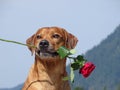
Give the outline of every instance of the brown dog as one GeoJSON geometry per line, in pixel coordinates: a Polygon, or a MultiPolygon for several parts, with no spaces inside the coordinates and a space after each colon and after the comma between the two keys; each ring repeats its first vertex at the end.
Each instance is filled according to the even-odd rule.
{"type": "Polygon", "coordinates": [[[46,27],[39,29],[36,34],[32,35],[31,37],[26,40],[27,44],[36,46],[36,48],[31,47],[27,47],[31,50],[32,54],[35,53],[35,62],[31,69],[30,70],[28,77],[24,85],[22,90],[70,90],[70,86],[68,81],[63,80],[63,78],[67,76],[66,67],[66,59],[61,60],[57,52],[57,51],[60,46],[64,46],[68,48],[68,49],[72,49],[76,46],[77,42],[78,41],[76,37],[69,33],[65,30],[61,28],[57,27],[46,27]]]}

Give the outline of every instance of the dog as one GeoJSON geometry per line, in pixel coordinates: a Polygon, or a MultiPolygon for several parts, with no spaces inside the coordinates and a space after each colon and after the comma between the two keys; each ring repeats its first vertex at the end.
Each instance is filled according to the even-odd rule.
{"type": "Polygon", "coordinates": [[[75,48],[76,44],[77,44],[78,40],[75,36],[69,33],[64,29],[59,27],[45,27],[38,29],[38,31],[29,38],[26,41],[27,44],[30,51],[31,51],[32,55],[34,54],[35,56],[35,61],[30,70],[27,79],[24,84],[22,90],[71,90],[70,85],[68,80],[63,80],[63,78],[67,76],[66,67],[66,58],[62,59],[60,57],[57,52],[58,48],[62,46],[63,46],[69,49],[69,50],[75,48]],[[36,48],[30,46],[30,45],[34,45],[36,48]]]}

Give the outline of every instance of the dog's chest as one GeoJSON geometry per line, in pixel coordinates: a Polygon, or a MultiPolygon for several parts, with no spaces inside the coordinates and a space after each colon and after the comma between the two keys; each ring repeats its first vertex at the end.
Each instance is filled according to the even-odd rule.
{"type": "Polygon", "coordinates": [[[45,81],[40,81],[32,84],[29,88],[28,90],[62,90],[56,86],[56,85],[44,80],[45,81]]]}

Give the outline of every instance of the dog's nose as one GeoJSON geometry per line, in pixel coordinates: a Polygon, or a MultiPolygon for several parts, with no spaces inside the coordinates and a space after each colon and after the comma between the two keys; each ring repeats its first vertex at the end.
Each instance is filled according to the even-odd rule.
{"type": "Polygon", "coordinates": [[[49,42],[46,40],[42,40],[39,44],[40,48],[47,48],[49,46],[49,42]]]}

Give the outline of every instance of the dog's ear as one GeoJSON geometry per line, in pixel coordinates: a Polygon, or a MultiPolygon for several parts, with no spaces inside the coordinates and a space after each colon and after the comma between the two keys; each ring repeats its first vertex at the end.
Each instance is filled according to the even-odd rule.
{"type": "Polygon", "coordinates": [[[26,40],[26,44],[28,45],[28,49],[31,51],[32,55],[33,55],[33,54],[35,50],[36,49],[32,46],[34,46],[34,42],[35,34],[33,35],[26,40]]]}
{"type": "Polygon", "coordinates": [[[67,45],[69,49],[74,49],[77,44],[78,40],[75,36],[70,33],[68,33],[67,40],[67,45]]]}
{"type": "Polygon", "coordinates": [[[64,29],[65,39],[65,46],[69,49],[74,49],[78,41],[78,40],[73,34],[69,33],[65,30],[64,29]]]}

